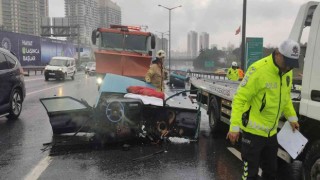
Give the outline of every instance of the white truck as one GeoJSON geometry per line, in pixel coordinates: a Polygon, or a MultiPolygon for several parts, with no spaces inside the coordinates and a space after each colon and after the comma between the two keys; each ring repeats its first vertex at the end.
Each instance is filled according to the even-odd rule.
{"type": "MultiPolygon", "coordinates": [[[[320,179],[320,69],[320,3],[312,1],[302,5],[299,11],[288,39],[294,40],[301,43],[300,66],[304,67],[294,71],[295,80],[293,80],[292,99],[296,110],[299,117],[300,131],[309,141],[301,154],[297,157],[298,162],[303,163],[303,169],[294,165],[297,161],[294,161],[286,151],[279,147],[278,156],[293,166],[291,176],[296,176],[295,178],[314,179],[320,179]],[[301,39],[302,35],[309,35],[307,39],[307,43],[302,44],[301,39]],[[300,77],[295,75],[300,74],[300,77]],[[309,30],[309,32],[304,32],[309,30]]],[[[234,82],[227,80],[191,78],[191,90],[195,89],[199,89],[197,96],[197,100],[201,103],[203,108],[206,109],[209,116],[209,123],[211,130],[215,133],[220,130],[220,127],[223,123],[230,124],[231,106],[233,97],[240,82],[234,82]]],[[[284,119],[279,122],[279,128],[283,127],[284,119]]]]}

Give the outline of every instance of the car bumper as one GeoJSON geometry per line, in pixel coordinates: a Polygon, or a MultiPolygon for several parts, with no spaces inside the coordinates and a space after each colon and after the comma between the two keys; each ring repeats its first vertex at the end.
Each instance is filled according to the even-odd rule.
{"type": "Polygon", "coordinates": [[[45,77],[52,78],[63,78],[64,77],[64,73],[61,71],[47,70],[44,72],[45,77]]]}

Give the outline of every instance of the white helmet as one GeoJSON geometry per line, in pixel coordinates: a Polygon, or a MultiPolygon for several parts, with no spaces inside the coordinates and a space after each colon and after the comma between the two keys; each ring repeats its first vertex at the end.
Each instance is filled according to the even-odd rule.
{"type": "Polygon", "coordinates": [[[232,66],[237,66],[237,62],[233,61],[235,62],[232,62],[232,66]]]}
{"type": "Polygon", "coordinates": [[[159,50],[156,54],[156,57],[159,58],[165,58],[166,55],[164,51],[163,50],[159,50]]]}

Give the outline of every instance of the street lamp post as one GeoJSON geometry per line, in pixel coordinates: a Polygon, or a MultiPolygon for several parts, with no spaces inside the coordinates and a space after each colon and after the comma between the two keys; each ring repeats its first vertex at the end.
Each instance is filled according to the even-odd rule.
{"type": "MultiPolygon", "coordinates": [[[[170,76],[170,69],[171,53],[171,10],[181,7],[183,6],[181,5],[175,7],[169,8],[165,6],[163,6],[159,4],[159,5],[157,6],[162,7],[168,10],[169,10],[169,72],[168,72],[170,76]]],[[[169,77],[169,81],[170,83],[170,79],[169,77]]]]}

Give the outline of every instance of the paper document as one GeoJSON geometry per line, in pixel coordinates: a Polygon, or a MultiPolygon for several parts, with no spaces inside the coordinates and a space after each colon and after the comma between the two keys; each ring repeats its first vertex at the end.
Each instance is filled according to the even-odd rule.
{"type": "Polygon", "coordinates": [[[308,141],[298,130],[295,130],[295,132],[293,132],[292,128],[289,122],[287,120],[284,125],[280,131],[277,135],[278,142],[290,155],[293,159],[297,159],[295,158],[301,153],[305,146],[308,141]]]}

